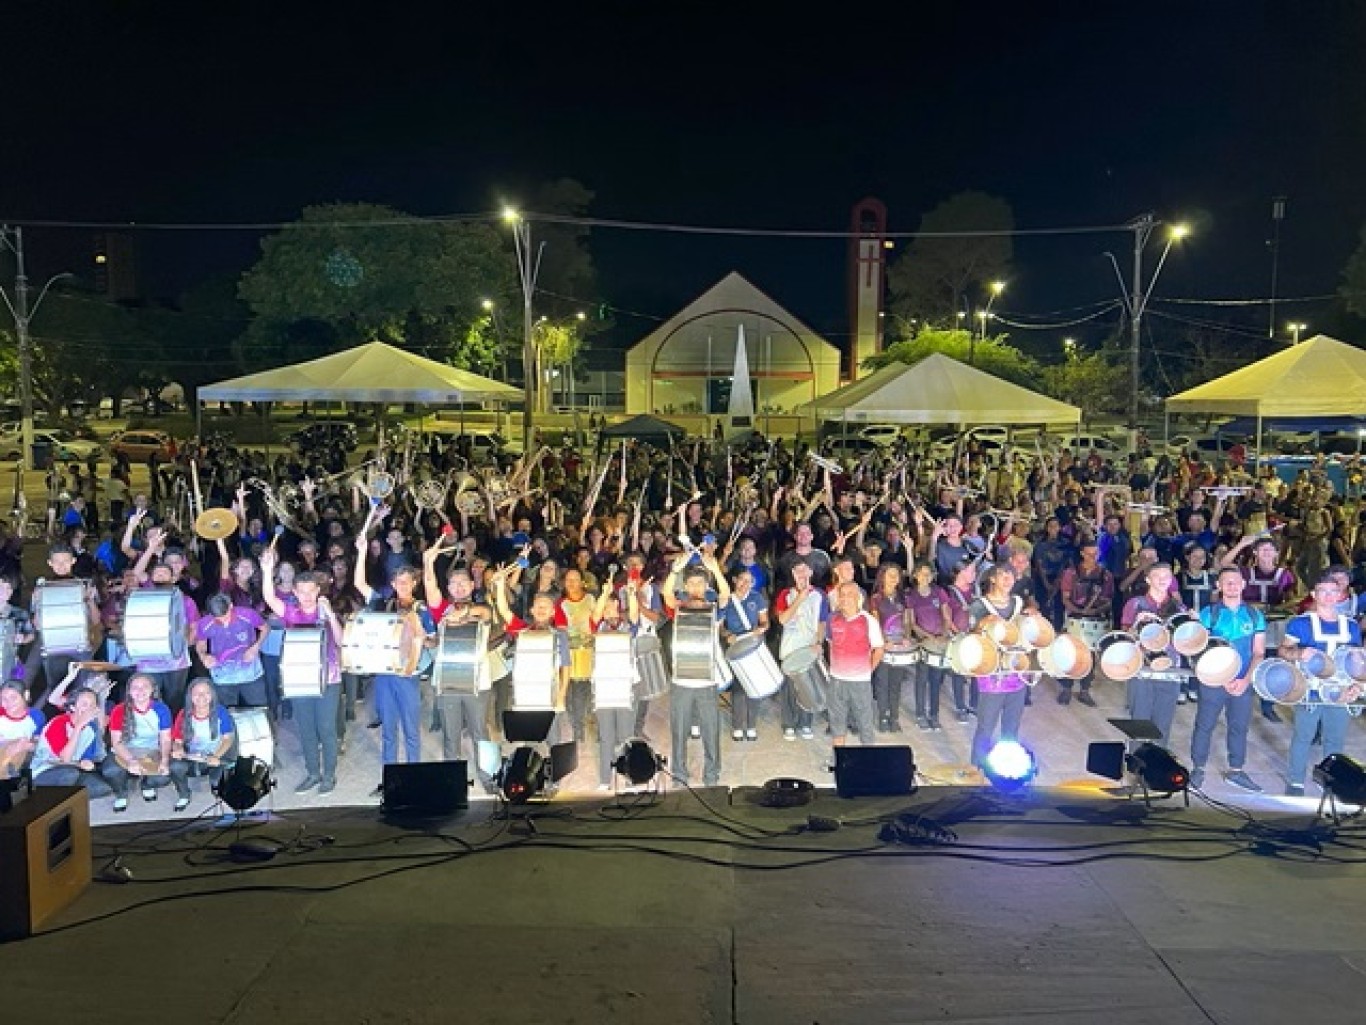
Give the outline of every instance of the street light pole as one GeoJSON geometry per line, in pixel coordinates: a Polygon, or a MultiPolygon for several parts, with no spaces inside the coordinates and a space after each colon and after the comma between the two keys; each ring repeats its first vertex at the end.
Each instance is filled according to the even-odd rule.
{"type": "Polygon", "coordinates": [[[510,208],[504,210],[504,218],[513,228],[514,242],[523,297],[523,352],[524,376],[523,451],[531,453],[534,410],[539,387],[537,362],[534,349],[533,299],[543,243],[533,254],[530,222],[516,211],[510,208]]]}
{"type": "Polygon", "coordinates": [[[14,252],[16,264],[15,293],[14,303],[0,288],[0,294],[14,319],[18,346],[19,366],[19,380],[22,422],[21,426],[23,454],[20,460],[27,465],[31,465],[34,436],[30,324],[32,317],[37,311],[51,286],[57,282],[75,276],[66,272],[55,275],[45,283],[30,311],[29,302],[30,288],[26,272],[22,227],[9,228],[0,226],[0,243],[14,252]]]}
{"type": "Polygon", "coordinates": [[[1136,439],[1138,426],[1140,371],[1140,343],[1143,306],[1142,279],[1142,253],[1155,224],[1153,214],[1147,213],[1135,220],[1131,226],[1134,233],[1133,274],[1130,304],[1131,335],[1130,348],[1131,390],[1128,415],[1128,428],[1131,437],[1136,439]]]}

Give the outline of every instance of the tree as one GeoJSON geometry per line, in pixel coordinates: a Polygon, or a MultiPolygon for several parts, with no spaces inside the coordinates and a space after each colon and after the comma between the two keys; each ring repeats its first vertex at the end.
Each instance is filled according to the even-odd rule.
{"type": "Polygon", "coordinates": [[[275,346],[330,352],[375,339],[404,345],[432,358],[463,365],[470,362],[463,350],[470,325],[483,315],[482,301],[491,296],[511,294],[515,288],[516,262],[510,257],[510,240],[493,224],[422,221],[388,207],[366,204],[335,204],[305,208],[299,221],[263,241],[261,259],[242,276],[238,291],[257,318],[238,348],[246,369],[279,365],[282,353],[275,346]]]}
{"type": "MultiPolygon", "coordinates": [[[[889,309],[897,315],[944,327],[953,327],[960,312],[969,313],[964,304],[986,305],[990,281],[1008,279],[1013,250],[1010,235],[954,237],[917,237],[888,268],[889,309]]],[[[1006,201],[980,192],[969,191],[954,195],[923,216],[918,230],[923,233],[942,233],[972,231],[1010,232],[1014,227],[1014,214],[1006,201]]]]}
{"type": "Polygon", "coordinates": [[[1349,312],[1361,317],[1366,317],[1366,225],[1362,226],[1359,245],[1349,259],[1343,271],[1343,282],[1339,292],[1349,312]]]}
{"type": "Polygon", "coordinates": [[[1083,353],[1074,348],[1068,350],[1064,363],[1043,367],[1042,376],[1045,391],[1053,397],[1081,408],[1085,418],[1089,420],[1099,414],[1119,413],[1126,409],[1129,384],[1129,373],[1127,365],[1117,358],[1118,353],[1110,351],[1083,353]]]}
{"type": "Polygon", "coordinates": [[[992,375],[1031,388],[1037,388],[1040,380],[1040,370],[1037,362],[1009,344],[1003,335],[974,340],[971,333],[964,330],[942,330],[922,327],[914,336],[894,342],[864,362],[865,368],[876,369],[894,362],[913,364],[936,352],[968,364],[971,351],[972,365],[992,375]]]}

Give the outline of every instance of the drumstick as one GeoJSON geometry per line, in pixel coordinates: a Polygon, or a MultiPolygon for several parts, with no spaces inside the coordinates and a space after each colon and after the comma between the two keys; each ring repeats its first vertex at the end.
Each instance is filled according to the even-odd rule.
{"type": "Polygon", "coordinates": [[[203,505],[201,489],[199,477],[197,470],[197,462],[191,458],[190,465],[194,496],[194,506],[190,513],[192,521],[203,509],[203,505]]]}

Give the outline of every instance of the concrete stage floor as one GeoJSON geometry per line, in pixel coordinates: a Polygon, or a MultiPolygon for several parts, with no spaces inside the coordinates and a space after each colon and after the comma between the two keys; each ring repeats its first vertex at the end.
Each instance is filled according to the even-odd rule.
{"type": "Polygon", "coordinates": [[[263,865],[240,865],[223,860],[235,832],[200,822],[124,823],[95,830],[97,867],[120,852],[135,881],[122,885],[97,883],[41,936],[0,948],[5,1021],[181,1022],[776,1023],[1222,1023],[1361,1022],[1366,1016],[1366,824],[1314,825],[1310,811],[1157,802],[1152,809],[1087,788],[1040,788],[1009,797],[976,787],[926,786],[914,795],[846,800],[824,790],[804,809],[758,807],[754,788],[592,798],[563,796],[525,817],[500,817],[492,801],[420,827],[382,823],[373,808],[291,809],[241,832],[286,841],[291,849],[263,865]],[[879,841],[880,822],[904,822],[905,842],[879,841]],[[840,820],[835,832],[804,831],[809,813],[840,820]]]}

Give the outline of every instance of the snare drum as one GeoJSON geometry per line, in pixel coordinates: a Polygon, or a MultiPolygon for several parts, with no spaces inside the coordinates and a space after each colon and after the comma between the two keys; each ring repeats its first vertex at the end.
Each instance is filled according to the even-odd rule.
{"type": "Polygon", "coordinates": [[[636,682],[636,696],[638,701],[649,701],[663,696],[669,692],[669,675],[660,638],[654,634],[641,634],[636,637],[635,650],[636,667],[638,678],[636,682]]]}
{"type": "Polygon", "coordinates": [[[701,610],[679,610],[674,620],[673,647],[674,679],[678,681],[699,682],[712,682],[717,679],[716,670],[718,660],[714,609],[709,606],[701,610]]]}
{"type": "Polygon", "coordinates": [[[488,675],[486,666],[489,623],[477,620],[459,624],[449,624],[443,621],[438,630],[437,648],[431,678],[436,694],[458,694],[470,696],[488,688],[488,675]]]}
{"type": "Polygon", "coordinates": [[[820,654],[815,649],[807,647],[793,652],[782,660],[782,671],[792,688],[798,705],[805,711],[813,713],[824,711],[827,706],[827,694],[830,683],[828,671],[820,654]]]}
{"type": "Polygon", "coordinates": [[[164,587],[142,588],[128,594],[123,617],[123,645],[129,657],[135,660],[161,660],[180,661],[186,654],[186,623],[183,594],[178,588],[169,585],[164,587]]]}
{"type": "Polygon", "coordinates": [[[323,695],[328,675],[327,656],[327,628],[320,626],[296,626],[285,629],[280,661],[281,694],[283,698],[317,698],[323,695]]]}
{"type": "Polygon", "coordinates": [[[275,741],[269,718],[268,709],[259,707],[247,707],[228,710],[234,722],[235,748],[232,757],[236,758],[255,757],[269,765],[274,766],[275,741]]]}
{"type": "Polygon", "coordinates": [[[384,674],[410,676],[414,674],[421,654],[416,635],[415,616],[406,613],[363,610],[347,621],[344,627],[341,649],[341,664],[344,671],[361,675],[384,674]]]}
{"type": "Polygon", "coordinates": [[[519,632],[515,641],[515,657],[512,675],[512,708],[517,711],[553,711],[559,671],[555,630],[527,630],[519,632]]]}
{"type": "Polygon", "coordinates": [[[1101,618],[1068,616],[1065,620],[1065,632],[1077,637],[1090,650],[1095,651],[1098,643],[1110,630],[1107,620],[1101,618]]]}
{"type": "Polygon", "coordinates": [[[57,654],[90,655],[96,646],[92,641],[96,629],[91,620],[89,605],[86,600],[86,582],[74,580],[44,582],[36,590],[34,602],[42,652],[44,656],[57,654]]]}
{"type": "Polygon", "coordinates": [[[784,676],[761,636],[745,636],[730,645],[726,652],[726,658],[747,697],[760,701],[778,692],[784,676]]]}
{"type": "Polygon", "coordinates": [[[633,707],[633,692],[635,680],[634,658],[631,634],[626,632],[604,632],[593,636],[592,686],[595,709],[628,709],[633,707]]]}

